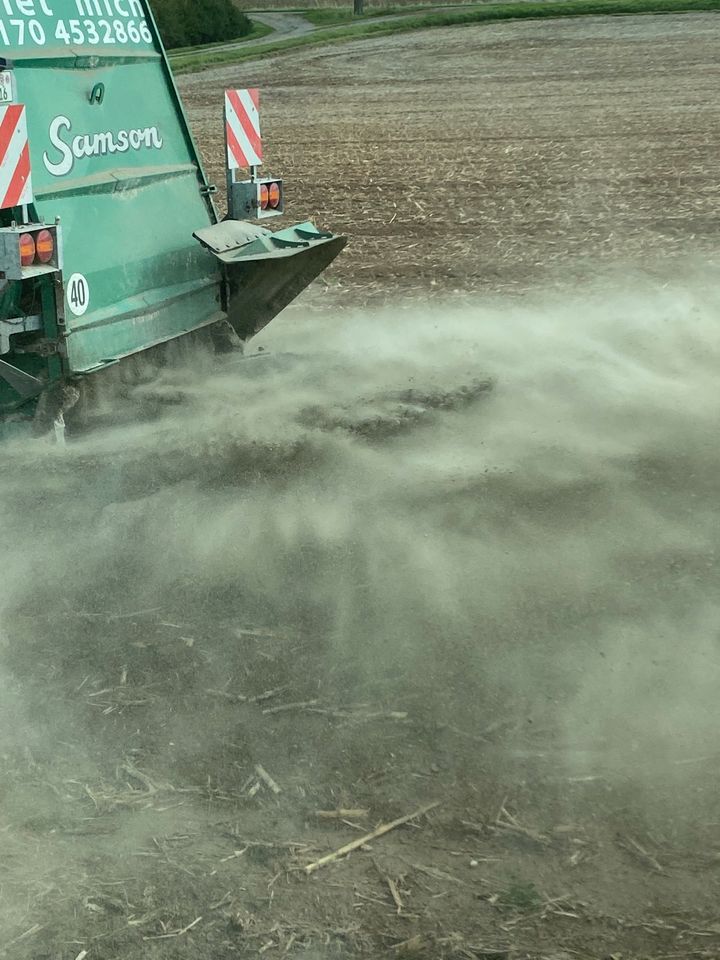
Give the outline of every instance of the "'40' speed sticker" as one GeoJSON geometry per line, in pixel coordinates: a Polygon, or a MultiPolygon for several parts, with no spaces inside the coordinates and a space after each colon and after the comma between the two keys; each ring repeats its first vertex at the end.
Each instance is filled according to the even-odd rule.
{"type": "Polygon", "coordinates": [[[88,282],[85,276],[79,273],[75,273],[70,278],[66,286],[66,297],[70,311],[76,316],[81,316],[85,314],[88,308],[90,300],[90,291],[88,282]]]}

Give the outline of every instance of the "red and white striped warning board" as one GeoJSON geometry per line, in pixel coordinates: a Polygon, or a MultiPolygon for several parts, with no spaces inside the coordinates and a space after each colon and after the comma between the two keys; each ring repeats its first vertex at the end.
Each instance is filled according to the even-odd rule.
{"type": "Polygon", "coordinates": [[[259,166],[262,162],[262,141],[260,132],[259,109],[259,89],[253,88],[241,90],[227,90],[225,96],[225,112],[228,168],[232,170],[244,167],[259,166]]]}
{"type": "Polygon", "coordinates": [[[33,199],[28,138],[25,105],[11,104],[0,109],[0,210],[31,203],[33,199]]]}

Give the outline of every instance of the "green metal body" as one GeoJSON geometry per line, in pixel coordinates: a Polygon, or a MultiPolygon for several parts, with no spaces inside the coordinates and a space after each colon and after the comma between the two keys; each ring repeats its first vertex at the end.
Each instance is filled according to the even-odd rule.
{"type": "MultiPolygon", "coordinates": [[[[302,262],[292,263],[267,251],[239,255],[231,278],[227,264],[192,235],[217,223],[211,188],[205,176],[147,0],[1,0],[0,5],[0,54],[15,77],[15,101],[26,105],[34,196],[27,222],[60,220],[63,248],[63,274],[11,282],[0,291],[0,320],[39,311],[43,319],[40,350],[26,334],[21,345],[0,358],[46,382],[81,378],[143,350],[230,317],[243,340],[269,320],[338,253],[345,240],[311,232],[294,248],[302,262]],[[85,310],[73,309],[69,280],[79,275],[84,279],[85,310]],[[254,274],[260,272],[267,291],[263,303],[255,306],[254,274]],[[275,281],[267,285],[268,269],[275,281]]],[[[0,379],[0,414],[31,414],[36,399],[21,398],[0,379]]],[[[0,226],[24,222],[21,209],[0,211],[0,226]]]]}

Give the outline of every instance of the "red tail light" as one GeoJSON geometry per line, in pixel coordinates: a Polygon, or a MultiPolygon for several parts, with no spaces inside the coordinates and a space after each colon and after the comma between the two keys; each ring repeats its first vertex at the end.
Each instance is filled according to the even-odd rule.
{"type": "Polygon", "coordinates": [[[260,209],[265,210],[268,208],[269,202],[269,192],[267,184],[262,183],[260,189],[260,209]]]}
{"type": "Polygon", "coordinates": [[[20,250],[21,263],[24,268],[30,266],[35,262],[36,250],[35,242],[32,234],[25,234],[21,235],[19,244],[20,250]]]}
{"type": "Polygon", "coordinates": [[[55,245],[53,235],[47,230],[42,230],[37,235],[35,245],[36,249],[37,259],[40,263],[45,264],[49,263],[52,259],[55,251],[55,245]]]}
{"type": "Polygon", "coordinates": [[[275,209],[280,205],[281,199],[281,192],[279,183],[271,183],[268,188],[268,204],[270,208],[275,209]]]}

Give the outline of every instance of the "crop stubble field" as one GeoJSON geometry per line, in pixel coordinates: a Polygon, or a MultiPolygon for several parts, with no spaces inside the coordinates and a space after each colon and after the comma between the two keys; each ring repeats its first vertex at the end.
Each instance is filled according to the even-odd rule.
{"type": "Polygon", "coordinates": [[[355,288],[355,296],[393,298],[405,292],[504,290],[536,281],[585,279],[607,265],[644,269],[667,258],[717,254],[716,215],[720,184],[712,174],[717,158],[719,120],[716,16],[704,14],[660,17],[592,18],[435,31],[349,45],[181,78],[181,87],[212,176],[223,184],[217,105],[224,85],[260,85],[268,167],[285,176],[293,216],[308,215],[352,237],[352,245],[330,277],[355,288]]]}
{"type": "MultiPolygon", "coordinates": [[[[17,510],[3,519],[10,538],[24,511],[53,504],[66,468],[77,494],[29,544],[53,542],[65,561],[62,579],[47,571],[5,616],[4,707],[20,702],[17,744],[5,725],[2,746],[0,957],[10,960],[228,960],[239,957],[598,958],[712,958],[720,951],[718,912],[717,755],[712,722],[691,724],[673,702],[681,740],[663,746],[660,721],[633,716],[633,697],[650,699],[661,718],[664,689],[652,690],[632,659],[600,637],[613,616],[651,620],[660,597],[704,599],[716,584],[713,552],[659,536],[659,553],[634,538],[654,508],[680,524],[686,491],[695,498],[698,530],[710,531],[718,482],[691,446],[681,464],[662,453],[613,461],[617,475],[574,478],[549,462],[550,486],[534,486],[532,465],[462,483],[423,482],[422,439],[388,446],[381,420],[324,417],[333,446],[287,433],[281,401],[258,388],[243,395],[258,429],[237,446],[191,435],[187,446],[153,439],[152,470],[122,442],[48,470],[47,496],[11,477],[6,494],[17,510]],[[481,500],[489,540],[520,528],[509,560],[500,550],[478,585],[463,567],[465,537],[481,500]],[[369,487],[371,547],[355,550],[365,531],[342,532],[347,463],[369,487]],[[616,562],[609,581],[586,582],[552,543],[576,557],[575,527],[616,562]],[[378,826],[437,803],[434,808],[309,876],[307,865],[378,826]],[[408,521],[418,578],[427,577],[426,597],[403,575],[398,517],[408,521]],[[65,524],[95,514],[99,517],[92,550],[68,540],[65,524]],[[225,541],[237,496],[230,476],[241,486],[241,511],[256,539],[225,541]],[[323,530],[322,545],[282,510],[298,501],[323,530]],[[537,558],[514,565],[513,550],[540,529],[537,558]],[[615,513],[629,518],[627,553],[608,531],[615,513]],[[209,532],[199,545],[185,529],[189,505],[209,532]],[[373,456],[390,478],[396,457],[414,467],[406,477],[377,480],[373,456]],[[100,494],[89,479],[106,452],[113,465],[100,494]],[[370,452],[352,453],[337,426],[368,440],[370,452]],[[454,538],[426,558],[424,538],[445,530],[454,538]],[[582,723],[607,701],[609,715],[588,732],[582,723]],[[323,485],[304,496],[302,475],[316,471],[323,485]],[[588,672],[594,685],[567,707],[588,672]],[[263,581],[275,576],[283,588],[263,593],[263,581]],[[198,500],[187,488],[202,473],[198,500]],[[340,621],[352,644],[337,641],[340,621]]],[[[181,78],[193,128],[216,182],[222,179],[220,104],[224,86],[259,85],[269,166],[285,176],[294,220],[307,216],[352,238],[346,254],[279,324],[380,303],[446,300],[468,305],[484,294],[521,301],[536,284],[568,290],[610,277],[686,275],[717,259],[718,18],[687,15],[527,23],[435,31],[286,56],[181,78]]],[[[462,409],[483,393],[443,392],[411,395],[409,405],[462,409]]],[[[671,636],[664,667],[681,674],[680,634],[671,636]]],[[[430,438],[444,450],[442,422],[430,438]]]]}

